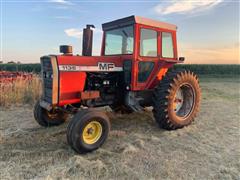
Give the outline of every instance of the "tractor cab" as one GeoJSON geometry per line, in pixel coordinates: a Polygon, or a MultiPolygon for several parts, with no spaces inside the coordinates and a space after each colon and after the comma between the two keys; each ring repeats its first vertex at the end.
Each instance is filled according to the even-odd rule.
{"type": "Polygon", "coordinates": [[[126,80],[131,83],[129,87],[133,90],[142,90],[146,89],[153,88],[156,84],[166,72],[169,67],[176,63],[181,62],[185,59],[181,57],[178,61],[177,51],[176,34],[177,26],[171,24],[137,16],[132,16],[102,24],[102,28],[104,32],[102,45],[101,56],[120,56],[123,63],[123,69],[128,71],[124,73],[130,74],[129,69],[133,75],[130,80],[126,80]]]}
{"type": "Polygon", "coordinates": [[[171,67],[175,63],[183,61],[182,57],[178,62],[177,52],[176,33],[177,28],[175,25],[167,23],[149,19],[137,16],[131,16],[125,18],[106,23],[105,22],[102,26],[104,32],[102,45],[101,56],[121,56],[123,63],[123,67],[127,72],[131,68],[131,73],[135,75],[131,77],[131,84],[130,88],[133,90],[142,90],[146,89],[153,88],[165,73],[167,68],[171,67]]]}
{"type": "Polygon", "coordinates": [[[163,58],[167,60],[177,60],[176,34],[177,27],[175,25],[163,22],[153,20],[137,16],[132,16],[125,18],[102,24],[104,35],[101,54],[102,56],[107,55],[134,55],[134,58],[145,57],[163,58]]]}

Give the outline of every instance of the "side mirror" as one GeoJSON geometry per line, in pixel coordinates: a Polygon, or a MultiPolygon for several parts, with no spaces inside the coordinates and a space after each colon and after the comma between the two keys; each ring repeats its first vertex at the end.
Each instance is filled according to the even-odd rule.
{"type": "Polygon", "coordinates": [[[179,61],[182,61],[182,63],[185,59],[185,57],[179,57],[179,61]]]}

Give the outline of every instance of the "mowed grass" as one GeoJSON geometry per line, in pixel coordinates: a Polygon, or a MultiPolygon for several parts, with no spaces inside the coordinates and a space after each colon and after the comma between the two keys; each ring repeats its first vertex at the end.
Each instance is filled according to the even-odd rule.
{"type": "Polygon", "coordinates": [[[66,132],[68,122],[58,127],[46,128],[40,127],[35,121],[33,117],[33,106],[25,105],[18,107],[13,106],[9,109],[0,109],[0,120],[1,124],[0,135],[0,179],[185,179],[239,179],[240,175],[240,144],[239,140],[240,134],[240,116],[239,111],[240,93],[239,89],[240,79],[237,77],[200,77],[200,84],[202,91],[201,107],[200,112],[195,120],[191,125],[184,128],[173,131],[168,131],[159,129],[152,116],[151,111],[121,115],[108,112],[112,126],[109,137],[103,146],[96,151],[85,155],[78,155],[67,145],[66,132]]]}

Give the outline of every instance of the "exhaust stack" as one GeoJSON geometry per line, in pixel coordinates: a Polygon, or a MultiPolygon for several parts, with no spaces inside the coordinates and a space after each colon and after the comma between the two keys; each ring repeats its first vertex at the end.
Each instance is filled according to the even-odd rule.
{"type": "Polygon", "coordinates": [[[93,25],[86,25],[86,28],[83,29],[83,39],[82,43],[83,41],[82,46],[82,56],[92,56],[92,51],[93,35],[93,30],[90,28],[95,28],[95,26],[93,25]]]}

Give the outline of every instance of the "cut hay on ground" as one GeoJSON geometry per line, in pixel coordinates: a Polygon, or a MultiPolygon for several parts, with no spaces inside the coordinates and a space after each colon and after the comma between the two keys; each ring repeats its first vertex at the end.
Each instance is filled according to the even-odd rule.
{"type": "Polygon", "coordinates": [[[159,129],[153,119],[151,112],[139,113],[135,113],[128,115],[117,115],[110,113],[112,128],[110,135],[103,147],[96,151],[85,155],[77,155],[68,145],[66,139],[66,133],[67,123],[58,127],[46,128],[41,127],[33,120],[32,106],[13,107],[8,110],[0,109],[0,116],[1,127],[0,132],[0,179],[185,179],[239,179],[240,165],[239,118],[239,79],[222,79],[201,79],[201,85],[203,94],[200,114],[193,124],[185,128],[174,131],[167,131],[159,129]]]}

